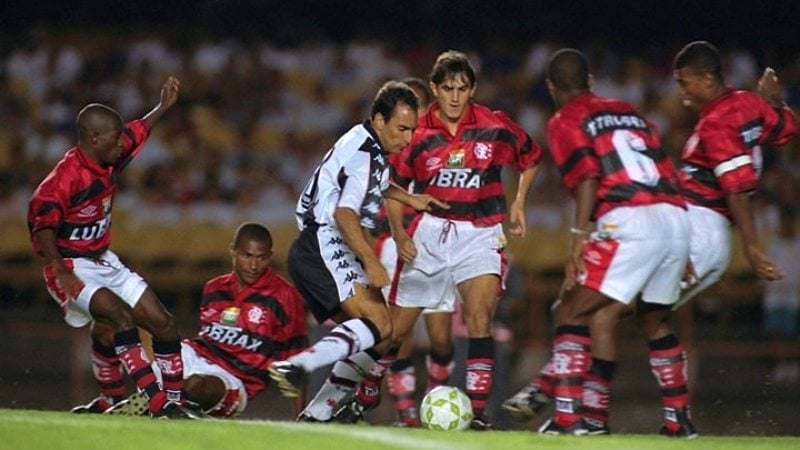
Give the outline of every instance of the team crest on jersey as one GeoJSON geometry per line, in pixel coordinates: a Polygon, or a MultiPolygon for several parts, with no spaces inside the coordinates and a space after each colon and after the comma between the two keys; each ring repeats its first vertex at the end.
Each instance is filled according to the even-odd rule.
{"type": "Polygon", "coordinates": [[[255,307],[251,308],[248,312],[248,321],[252,323],[257,325],[260,324],[263,317],[263,312],[261,308],[255,307]]]}
{"type": "Polygon", "coordinates": [[[229,307],[222,311],[220,323],[224,325],[231,326],[235,326],[237,322],[238,318],[240,314],[240,308],[236,307],[229,307]]]}
{"type": "Polygon", "coordinates": [[[486,160],[491,159],[492,155],[492,146],[482,143],[477,143],[474,148],[473,152],[475,156],[478,160],[486,160]]]}
{"type": "Polygon", "coordinates": [[[109,197],[104,198],[102,202],[103,206],[103,212],[104,216],[106,216],[111,212],[112,198],[111,196],[107,196],[109,197]]]}
{"type": "Polygon", "coordinates": [[[447,164],[447,168],[463,168],[465,161],[465,153],[464,149],[456,149],[450,151],[447,164]]]}

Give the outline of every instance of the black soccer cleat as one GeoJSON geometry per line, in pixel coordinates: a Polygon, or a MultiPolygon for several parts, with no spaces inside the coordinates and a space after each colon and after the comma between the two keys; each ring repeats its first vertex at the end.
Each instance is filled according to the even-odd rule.
{"type": "Polygon", "coordinates": [[[306,412],[302,412],[294,419],[298,422],[313,423],[328,423],[333,421],[333,417],[326,420],[317,419],[317,418],[306,412]]]}
{"type": "Polygon", "coordinates": [[[547,395],[542,392],[538,385],[531,383],[525,386],[513,396],[505,400],[501,406],[504,410],[508,411],[512,419],[521,422],[529,420],[535,417],[551,400],[547,395]]]}
{"type": "Polygon", "coordinates": [[[295,398],[300,395],[300,387],[305,383],[306,377],[304,370],[300,367],[295,365],[288,361],[278,361],[270,364],[268,369],[270,378],[276,382],[281,393],[284,397],[295,398]]]}
{"type": "Polygon", "coordinates": [[[190,419],[195,420],[207,418],[207,415],[199,412],[192,408],[171,400],[166,402],[158,412],[152,414],[151,416],[156,419],[190,419]]]}
{"type": "Polygon", "coordinates": [[[610,428],[607,423],[602,422],[584,417],[582,420],[583,427],[587,430],[587,435],[610,435],[611,433],[610,428]]]}
{"type": "Polygon", "coordinates": [[[559,426],[552,418],[548,418],[538,430],[539,434],[547,435],[564,436],[568,435],[577,436],[584,436],[590,434],[583,421],[579,420],[572,424],[567,426],[559,426]]]}
{"type": "Polygon", "coordinates": [[[476,416],[470,421],[469,429],[473,431],[490,431],[494,430],[493,424],[484,416],[476,416]]]}
{"type": "Polygon", "coordinates": [[[699,437],[699,434],[696,430],[690,419],[690,412],[688,407],[679,409],[671,408],[664,408],[664,415],[667,423],[673,422],[677,424],[678,428],[663,426],[660,428],[659,434],[671,437],[691,439],[699,437]]]}
{"type": "Polygon", "coordinates": [[[367,411],[366,407],[354,399],[350,399],[349,401],[343,402],[339,408],[334,413],[332,417],[336,422],[346,424],[354,424],[364,420],[364,415],[367,411]]]}

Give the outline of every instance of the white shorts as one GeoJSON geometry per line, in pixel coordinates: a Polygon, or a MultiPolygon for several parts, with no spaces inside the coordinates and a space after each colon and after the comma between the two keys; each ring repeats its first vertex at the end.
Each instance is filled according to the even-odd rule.
{"type": "MultiPolygon", "coordinates": [[[[396,242],[390,237],[382,240],[380,244],[376,249],[381,262],[386,269],[390,278],[394,280],[395,276],[395,272],[398,260],[396,242]]],[[[457,295],[448,301],[441,299],[438,303],[432,300],[430,304],[436,304],[436,307],[425,307],[421,313],[426,314],[441,312],[453,312],[455,307],[454,305],[457,295]]],[[[382,288],[383,296],[388,299],[390,295],[391,285],[382,288]]],[[[405,306],[399,304],[397,306],[405,306]]]]}
{"type": "Polygon", "coordinates": [[[731,224],[726,217],[708,208],[689,205],[688,215],[691,228],[690,257],[697,276],[696,282],[682,290],[679,300],[674,309],[686,303],[702,291],[717,282],[728,268],[731,257],[731,224]]]}
{"type": "MultiPolygon", "coordinates": [[[[234,416],[243,412],[247,405],[248,399],[245,387],[242,381],[212,361],[201,356],[184,340],[181,344],[181,355],[183,363],[183,376],[185,380],[193,375],[212,376],[221,379],[226,389],[226,393],[220,403],[204,412],[214,416],[234,416]]],[[[154,361],[151,365],[160,384],[161,382],[161,371],[154,361]]]]}
{"type": "Polygon", "coordinates": [[[425,212],[413,232],[413,239],[417,249],[417,257],[409,264],[399,263],[400,271],[393,279],[389,301],[403,307],[420,307],[452,311],[454,302],[458,293],[457,284],[487,274],[494,274],[502,279],[506,260],[505,250],[506,240],[501,224],[485,227],[478,227],[468,221],[452,221],[435,217],[425,212]]]}
{"type": "Polygon", "coordinates": [[[678,301],[681,280],[684,274],[689,255],[690,226],[686,212],[682,208],[669,204],[662,203],[653,205],[615,208],[598,219],[598,228],[584,248],[583,257],[586,271],[580,275],[578,282],[622,303],[629,304],[640,292],[642,300],[648,303],[671,305],[678,301]]]}
{"type": "Polygon", "coordinates": [[[129,270],[112,251],[108,250],[96,259],[80,258],[65,258],[64,262],[85,285],[74,300],[67,299],[64,293],[57,284],[53,266],[47,265],[43,271],[47,289],[51,296],[61,307],[65,322],[71,326],[77,328],[89,324],[93,319],[90,313],[90,300],[98,289],[107,288],[120,298],[132,308],[134,308],[149,285],[138,274],[129,270]]]}

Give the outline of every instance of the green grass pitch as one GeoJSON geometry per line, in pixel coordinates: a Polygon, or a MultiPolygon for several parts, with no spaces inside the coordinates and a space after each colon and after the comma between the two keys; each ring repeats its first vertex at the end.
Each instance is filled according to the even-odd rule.
{"type": "Polygon", "coordinates": [[[174,450],[189,449],[307,449],[311,450],[346,449],[480,450],[563,449],[623,450],[628,449],[682,449],[767,450],[800,448],[800,437],[758,437],[704,436],[692,441],[674,439],[653,435],[617,435],[593,437],[563,437],[541,436],[525,431],[461,432],[442,432],[363,425],[310,424],[274,421],[238,420],[171,421],[134,417],[79,415],[62,412],[0,409],[0,448],[12,450],[105,449],[121,450],[132,449],[174,450]]]}

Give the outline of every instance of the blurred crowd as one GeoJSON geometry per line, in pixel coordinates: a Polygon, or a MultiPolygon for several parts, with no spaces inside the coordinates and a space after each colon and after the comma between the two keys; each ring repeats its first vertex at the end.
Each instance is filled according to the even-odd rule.
{"type": "MultiPolygon", "coordinates": [[[[103,102],[117,108],[126,120],[146,114],[158,99],[158,90],[168,74],[177,76],[182,82],[180,102],[154,133],[139,159],[129,166],[118,201],[126,211],[136,211],[131,220],[176,223],[188,219],[232,225],[246,219],[268,222],[289,221],[301,184],[338,135],[367,116],[367,109],[376,90],[386,79],[416,76],[425,79],[439,49],[427,42],[397,48],[393,43],[360,40],[342,43],[314,40],[290,49],[264,41],[211,40],[174,44],[167,38],[150,35],[143,37],[81,33],[53,35],[40,31],[0,57],[0,215],[22,217],[33,188],[76,139],[74,120],[77,111],[87,102],[103,102]]],[[[680,104],[672,77],[670,48],[646,57],[620,54],[599,46],[584,50],[594,66],[596,92],[633,103],[660,128],[666,149],[676,158],[696,119],[680,104]]],[[[549,56],[561,43],[545,41],[532,43],[529,48],[516,49],[499,41],[486,43],[481,49],[465,49],[479,68],[478,102],[509,112],[543,146],[546,124],[553,108],[541,73],[549,56]]],[[[563,227],[569,218],[557,174],[549,161],[530,198],[538,207],[531,209],[532,224],[549,228],[563,227]]],[[[732,86],[753,88],[763,68],[750,52],[723,49],[727,65],[726,81],[732,86]]],[[[800,54],[792,65],[776,68],[792,106],[800,107],[800,54]]],[[[790,167],[790,159],[776,166],[790,167]]]]}

